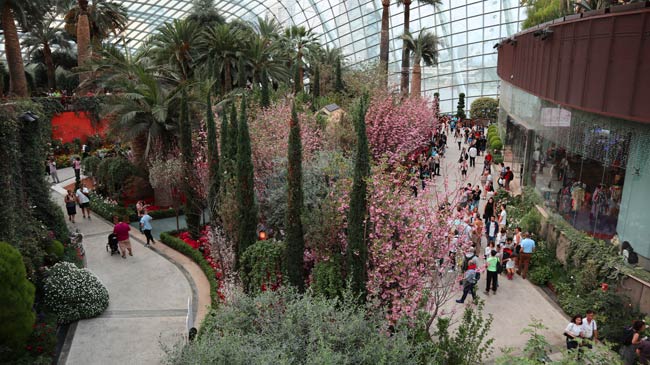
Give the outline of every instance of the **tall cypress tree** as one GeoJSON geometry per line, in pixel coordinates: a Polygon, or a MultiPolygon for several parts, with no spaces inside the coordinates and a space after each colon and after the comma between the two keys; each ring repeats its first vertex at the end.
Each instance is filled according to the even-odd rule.
{"type": "Polygon", "coordinates": [[[260,78],[261,86],[261,99],[260,103],[263,108],[270,106],[270,96],[269,83],[268,76],[265,69],[261,73],[261,80],[260,78]]]}
{"type": "Polygon", "coordinates": [[[337,57],[335,72],[335,91],[341,93],[345,92],[344,91],[344,86],[342,78],[341,61],[340,57],[337,57]]]}
{"type": "Polygon", "coordinates": [[[198,203],[198,197],[192,184],[196,181],[193,164],[194,158],[192,150],[192,130],[190,122],[186,91],[183,90],[181,98],[181,109],[179,122],[180,142],[183,164],[183,191],[186,199],[185,208],[185,215],[189,233],[195,239],[199,237],[200,233],[200,206],[198,203]]]}
{"type": "Polygon", "coordinates": [[[365,222],[367,214],[367,179],[370,173],[370,165],[368,143],[365,122],[365,116],[368,106],[368,95],[364,94],[358,102],[355,118],[357,135],[357,148],[352,190],[348,215],[348,242],[346,254],[347,260],[347,272],[348,278],[351,282],[351,289],[360,296],[361,300],[365,300],[366,294],[367,268],[367,261],[368,253],[365,230],[365,222]]]}
{"type": "Polygon", "coordinates": [[[252,157],[250,137],[247,123],[246,100],[244,95],[241,104],[237,149],[237,167],[236,171],[237,183],[237,195],[239,225],[238,230],[238,236],[237,263],[245,250],[256,241],[257,215],[257,208],[254,195],[254,181],[252,157]]]}
{"type": "Polygon", "coordinates": [[[210,92],[208,92],[207,100],[206,121],[206,126],[208,143],[209,169],[209,180],[208,203],[211,215],[211,221],[213,224],[217,223],[219,214],[217,201],[220,188],[221,178],[220,174],[219,151],[217,143],[216,126],[212,109],[210,92]]]}
{"type": "Polygon", "coordinates": [[[294,77],[294,94],[297,94],[302,91],[302,81],[300,78],[300,67],[301,61],[299,58],[296,62],[294,70],[294,74],[293,79],[294,77]]]}
{"type": "Polygon", "coordinates": [[[237,157],[238,130],[238,123],[236,107],[234,101],[231,105],[231,109],[228,132],[229,133],[228,140],[229,145],[228,146],[228,156],[231,161],[236,161],[237,157]]]}
{"type": "Polygon", "coordinates": [[[221,116],[220,142],[220,151],[222,158],[224,161],[230,158],[228,154],[229,138],[229,130],[227,114],[227,110],[224,110],[221,116]]]}
{"type": "Polygon", "coordinates": [[[319,108],[318,102],[320,95],[320,76],[319,65],[315,63],[314,70],[314,71],[312,83],[312,110],[314,111],[319,108]]]}
{"type": "Polygon", "coordinates": [[[292,107],[292,115],[290,123],[290,131],[288,145],[288,190],[287,205],[286,226],[287,236],[286,240],[287,244],[287,271],[289,282],[301,291],[304,291],[304,245],[305,247],[301,217],[303,202],[302,175],[302,149],[300,133],[300,127],[295,107],[295,103],[292,107]]]}

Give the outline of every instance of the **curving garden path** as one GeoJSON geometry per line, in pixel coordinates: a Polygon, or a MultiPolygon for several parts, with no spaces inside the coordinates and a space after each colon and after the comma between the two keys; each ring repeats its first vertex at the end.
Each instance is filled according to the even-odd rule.
{"type": "MultiPolygon", "coordinates": [[[[155,250],[144,247],[138,231],[132,229],[131,239],[134,256],[124,260],[118,255],[111,256],[106,250],[107,236],[112,232],[113,226],[98,216],[93,214],[92,220],[84,219],[78,207],[75,227],[84,235],[83,244],[85,249],[87,266],[108,288],[110,300],[107,310],[98,317],[79,321],[71,326],[59,359],[59,364],[159,364],[164,355],[163,346],[169,346],[183,339],[187,332],[188,304],[190,299],[197,303],[197,289],[188,272],[182,265],[174,263],[155,250]]],[[[63,183],[52,186],[52,196],[65,212],[63,201],[64,186],[74,181],[73,171],[69,168],[57,171],[63,183]]],[[[197,307],[195,303],[192,313],[196,313],[197,307]]]]}

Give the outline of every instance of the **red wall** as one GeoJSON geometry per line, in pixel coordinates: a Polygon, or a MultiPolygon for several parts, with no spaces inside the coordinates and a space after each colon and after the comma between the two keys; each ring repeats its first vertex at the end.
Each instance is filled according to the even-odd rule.
{"type": "Polygon", "coordinates": [[[650,8],[644,8],[645,2],[631,6],[618,6],[604,11],[592,12],[568,17],[548,23],[515,35],[516,45],[503,43],[498,50],[498,65],[497,72],[500,78],[539,97],[554,103],[589,112],[650,124],[650,103],[647,98],[650,93],[650,8]],[[533,31],[547,27],[554,32],[546,41],[533,36],[533,31]]]}
{"type": "Polygon", "coordinates": [[[75,138],[80,138],[84,143],[89,135],[99,134],[99,135],[104,136],[106,131],[106,122],[100,122],[96,129],[87,116],[86,112],[64,112],[53,117],[51,122],[52,124],[52,139],[61,139],[63,143],[71,142],[75,138]]]}

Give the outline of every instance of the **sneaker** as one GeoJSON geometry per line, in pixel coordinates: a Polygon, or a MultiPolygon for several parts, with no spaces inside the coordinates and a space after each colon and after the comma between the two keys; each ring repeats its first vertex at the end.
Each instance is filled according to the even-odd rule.
{"type": "Polygon", "coordinates": [[[133,256],[134,255],[130,252],[129,251],[129,256],[133,256]]]}
{"type": "Polygon", "coordinates": [[[456,303],[463,304],[464,302],[460,300],[456,300],[456,303]]]}
{"type": "Polygon", "coordinates": [[[488,295],[490,294],[489,290],[484,291],[485,294],[488,295]]]}
{"type": "Polygon", "coordinates": [[[124,259],[126,259],[126,256],[124,255],[120,256],[124,259]]]}

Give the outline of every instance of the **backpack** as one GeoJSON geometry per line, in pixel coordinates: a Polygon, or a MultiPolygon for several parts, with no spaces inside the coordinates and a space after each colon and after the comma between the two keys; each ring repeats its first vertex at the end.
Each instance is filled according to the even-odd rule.
{"type": "Polygon", "coordinates": [[[624,346],[628,346],[632,344],[632,340],[635,332],[634,331],[632,327],[631,326],[629,327],[625,327],[624,330],[623,334],[621,338],[621,342],[624,346]]]}
{"type": "Polygon", "coordinates": [[[473,256],[469,258],[465,257],[464,262],[463,260],[462,266],[461,268],[463,272],[467,271],[469,263],[476,255],[474,254],[473,256]]]}
{"type": "Polygon", "coordinates": [[[629,252],[628,259],[628,263],[631,264],[637,264],[639,260],[638,257],[637,253],[631,250],[629,252]]]}
{"type": "Polygon", "coordinates": [[[500,261],[497,262],[496,271],[499,275],[500,274],[503,272],[503,266],[500,261]]]}

